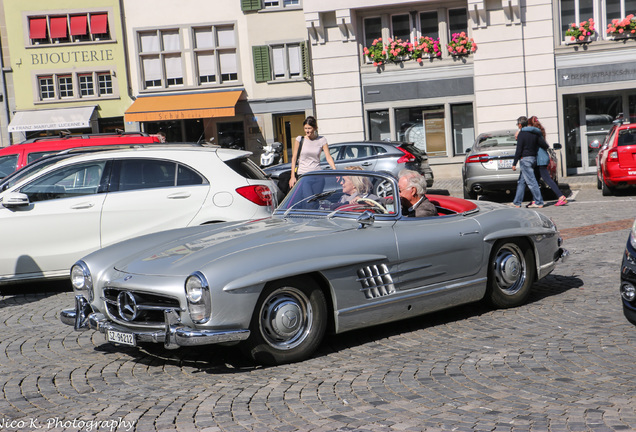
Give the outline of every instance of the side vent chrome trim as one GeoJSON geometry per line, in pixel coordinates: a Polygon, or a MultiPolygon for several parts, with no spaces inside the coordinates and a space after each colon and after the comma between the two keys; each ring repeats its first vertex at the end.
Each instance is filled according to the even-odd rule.
{"type": "Polygon", "coordinates": [[[396,292],[392,277],[385,263],[380,265],[376,265],[364,267],[357,271],[358,278],[357,281],[361,283],[362,286],[361,291],[363,291],[366,299],[371,299],[386,296],[396,292]]]}

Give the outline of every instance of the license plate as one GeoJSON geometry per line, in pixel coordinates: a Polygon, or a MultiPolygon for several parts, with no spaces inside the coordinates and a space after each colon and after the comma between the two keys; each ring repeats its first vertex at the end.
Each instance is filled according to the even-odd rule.
{"type": "Polygon", "coordinates": [[[512,168],[513,164],[513,159],[501,159],[499,160],[498,161],[498,169],[507,169],[512,168]]]}
{"type": "Polygon", "coordinates": [[[132,346],[136,346],[134,334],[116,331],[109,330],[107,333],[107,339],[109,342],[126,345],[132,346]]]}
{"type": "Polygon", "coordinates": [[[628,175],[636,175],[636,171],[628,171],[628,175]]]}

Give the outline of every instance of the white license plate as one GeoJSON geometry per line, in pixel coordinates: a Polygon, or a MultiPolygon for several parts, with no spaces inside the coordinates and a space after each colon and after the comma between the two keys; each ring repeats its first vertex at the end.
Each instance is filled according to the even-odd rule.
{"type": "Polygon", "coordinates": [[[512,168],[513,164],[513,159],[501,159],[503,160],[498,160],[498,169],[507,169],[512,168]]]}
{"type": "Polygon", "coordinates": [[[636,171],[628,171],[628,175],[636,175],[636,171]]]}
{"type": "Polygon", "coordinates": [[[107,339],[109,342],[126,345],[132,346],[136,346],[134,334],[116,331],[109,330],[107,333],[107,339]]]}

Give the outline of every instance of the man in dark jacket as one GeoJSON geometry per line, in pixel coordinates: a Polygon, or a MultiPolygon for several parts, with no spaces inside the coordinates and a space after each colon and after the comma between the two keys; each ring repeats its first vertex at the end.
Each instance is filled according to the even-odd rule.
{"type": "Polygon", "coordinates": [[[422,174],[412,170],[404,169],[399,174],[399,181],[398,183],[403,215],[409,217],[424,217],[437,216],[437,210],[434,204],[430,202],[426,196],[426,180],[422,174]]]}
{"type": "Polygon", "coordinates": [[[520,129],[528,125],[528,117],[522,116],[517,119],[518,132],[516,150],[513,162],[513,170],[517,169],[516,165],[519,163],[521,172],[519,178],[515,197],[512,204],[516,207],[521,207],[523,200],[526,184],[531,191],[534,201],[527,207],[534,208],[542,208],[544,203],[541,193],[534,171],[536,164],[536,158],[539,146],[547,150],[548,146],[544,139],[538,135],[520,129]]]}

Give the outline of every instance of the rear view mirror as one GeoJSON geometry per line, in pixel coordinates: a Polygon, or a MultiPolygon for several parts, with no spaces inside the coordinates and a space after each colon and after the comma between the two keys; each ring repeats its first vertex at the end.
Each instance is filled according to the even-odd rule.
{"type": "Polygon", "coordinates": [[[599,140],[595,140],[589,143],[589,147],[592,149],[597,149],[601,147],[600,142],[599,140]]]}
{"type": "Polygon", "coordinates": [[[27,206],[30,204],[28,196],[25,194],[16,192],[12,192],[5,195],[2,199],[2,205],[7,208],[11,208],[23,206],[27,206]]]}

